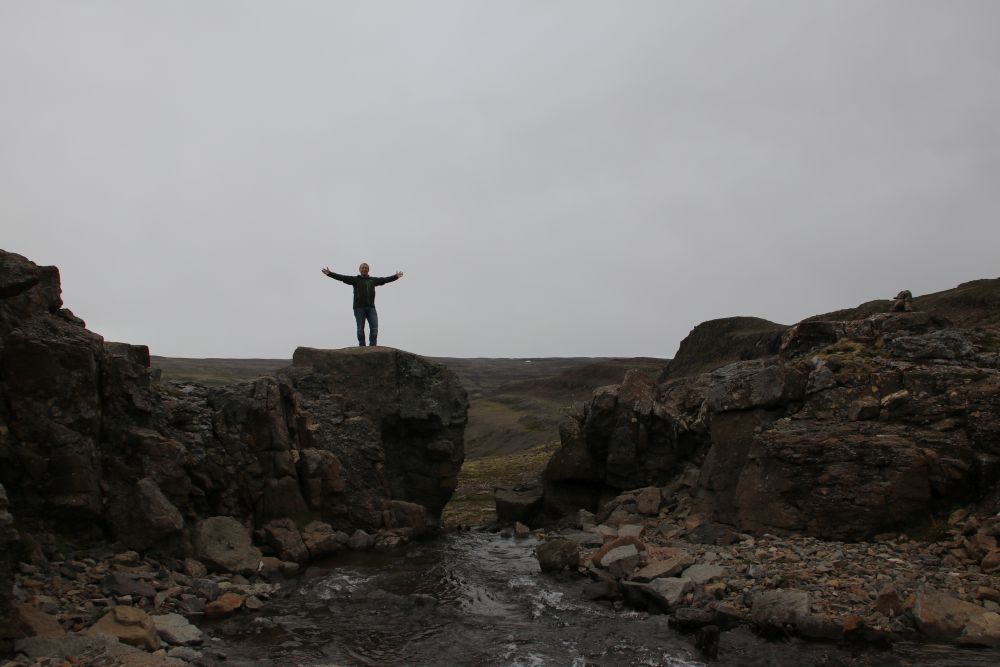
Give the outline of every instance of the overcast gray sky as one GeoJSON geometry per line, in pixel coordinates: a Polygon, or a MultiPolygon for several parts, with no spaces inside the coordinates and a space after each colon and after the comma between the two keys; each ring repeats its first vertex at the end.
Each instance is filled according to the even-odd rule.
{"type": "Polygon", "coordinates": [[[106,339],[149,344],[153,355],[288,358],[296,346],[341,347],[355,344],[350,288],[321,275],[323,265],[351,275],[366,260],[377,277],[404,270],[404,278],[377,291],[382,343],[422,354],[448,356],[672,356],[689,329],[706,319],[749,314],[784,323],[909,289],[920,295],[1000,273],[1000,2],[893,0],[617,1],[550,0],[333,2],[0,0],[0,247],[61,268],[65,304],[106,339]]]}

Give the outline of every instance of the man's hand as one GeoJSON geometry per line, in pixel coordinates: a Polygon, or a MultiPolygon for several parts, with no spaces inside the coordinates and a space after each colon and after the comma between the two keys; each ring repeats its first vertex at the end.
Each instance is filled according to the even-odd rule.
{"type": "Polygon", "coordinates": [[[398,271],[394,274],[397,279],[403,276],[404,275],[402,271],[398,271]]]}
{"type": "Polygon", "coordinates": [[[331,271],[328,267],[324,267],[321,271],[322,271],[322,273],[328,276],[328,277],[332,275],[331,271]]]}

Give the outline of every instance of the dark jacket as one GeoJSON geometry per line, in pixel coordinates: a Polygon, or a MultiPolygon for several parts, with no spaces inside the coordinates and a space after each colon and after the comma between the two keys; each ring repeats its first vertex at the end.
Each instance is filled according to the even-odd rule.
{"type": "Polygon", "coordinates": [[[396,280],[399,278],[395,275],[387,277],[365,277],[361,275],[351,276],[342,275],[331,271],[329,277],[333,278],[342,282],[352,285],[354,289],[353,308],[374,307],[375,293],[375,286],[382,285],[396,280]]]}

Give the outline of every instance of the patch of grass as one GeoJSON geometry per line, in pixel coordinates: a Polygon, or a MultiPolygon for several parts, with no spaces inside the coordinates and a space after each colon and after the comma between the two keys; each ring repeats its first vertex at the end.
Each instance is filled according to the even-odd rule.
{"type": "Polygon", "coordinates": [[[842,357],[864,356],[868,355],[871,351],[869,347],[866,343],[860,341],[847,339],[842,339],[820,350],[817,356],[825,357],[844,356],[842,357]]]}
{"type": "Polygon", "coordinates": [[[467,460],[459,473],[458,485],[451,500],[442,513],[445,526],[468,525],[480,525],[496,519],[493,491],[497,487],[510,487],[535,481],[559,445],[556,440],[518,453],[467,460]]]}
{"type": "Polygon", "coordinates": [[[976,341],[980,348],[983,352],[994,353],[1000,352],[1000,337],[991,332],[982,332],[976,341]]]}

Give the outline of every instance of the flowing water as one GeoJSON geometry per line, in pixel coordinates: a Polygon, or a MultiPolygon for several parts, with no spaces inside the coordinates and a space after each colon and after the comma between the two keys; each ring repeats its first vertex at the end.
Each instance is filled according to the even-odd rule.
{"type": "MultiPolygon", "coordinates": [[[[668,628],[667,618],[593,603],[581,595],[583,581],[575,575],[556,577],[540,574],[533,553],[534,539],[514,540],[487,533],[455,533],[435,541],[411,544],[404,552],[391,554],[356,554],[328,563],[285,585],[281,595],[269,601],[263,612],[206,625],[212,650],[225,654],[229,665],[335,666],[441,666],[452,665],[604,667],[633,665],[677,667],[707,664],[688,639],[668,628]]],[[[768,643],[740,630],[723,634],[719,659],[710,665],[828,665],[996,665],[998,655],[948,649],[932,656],[919,646],[888,653],[863,650],[852,654],[846,647],[798,643],[768,643]]]]}

